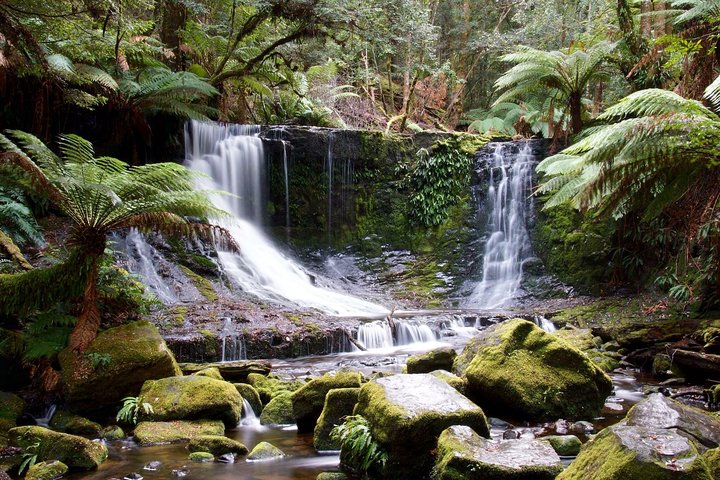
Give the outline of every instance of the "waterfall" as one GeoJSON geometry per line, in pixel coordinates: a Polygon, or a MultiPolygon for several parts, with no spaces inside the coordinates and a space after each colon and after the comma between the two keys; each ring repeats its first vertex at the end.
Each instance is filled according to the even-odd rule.
{"type": "Polygon", "coordinates": [[[50,422],[56,411],[57,407],[55,404],[50,404],[47,408],[43,413],[43,417],[35,417],[34,419],[37,425],[48,428],[50,422]]]}
{"type": "Polygon", "coordinates": [[[231,234],[240,248],[240,253],[219,250],[218,257],[224,271],[235,285],[244,291],[269,301],[289,302],[304,307],[315,308],[332,315],[347,316],[374,315],[388,313],[384,307],[344,294],[314,285],[312,277],[295,262],[280,252],[261,230],[265,200],[265,155],[258,127],[219,124],[191,121],[186,126],[186,164],[189,168],[204,173],[209,177],[199,181],[199,187],[211,190],[224,190],[235,196],[213,195],[213,202],[216,206],[232,214],[234,218],[230,219],[221,218],[214,221],[231,234]]]}
{"type": "Polygon", "coordinates": [[[129,271],[140,276],[143,282],[149,290],[153,292],[164,304],[170,305],[179,303],[180,299],[171,286],[158,271],[158,266],[167,263],[163,256],[145,240],[144,236],[136,229],[131,229],[123,240],[117,241],[122,244],[124,252],[127,256],[128,270],[129,271]]]}
{"type": "Polygon", "coordinates": [[[533,169],[535,162],[530,142],[524,142],[518,153],[514,153],[514,143],[496,143],[491,158],[489,186],[487,196],[490,212],[487,231],[489,235],[484,251],[482,280],[473,291],[468,301],[468,306],[484,309],[494,309],[504,307],[517,295],[522,279],[524,262],[532,257],[532,249],[526,225],[526,214],[531,203],[528,199],[531,194],[533,169]]]}
{"type": "Polygon", "coordinates": [[[361,324],[358,329],[357,341],[367,349],[376,349],[389,348],[393,347],[393,337],[391,329],[387,321],[375,321],[361,324]]]}
{"type": "Polygon", "coordinates": [[[328,234],[328,239],[331,239],[332,235],[332,216],[333,212],[332,197],[333,190],[334,162],[333,152],[334,134],[331,130],[328,134],[328,144],[326,158],[327,189],[327,224],[326,226],[328,234]]]}
{"type": "Polygon", "coordinates": [[[418,343],[434,342],[437,340],[435,334],[428,325],[421,322],[407,321],[396,321],[396,325],[397,345],[408,345],[418,343]]]}
{"type": "Polygon", "coordinates": [[[251,426],[255,427],[260,426],[260,422],[250,403],[245,399],[243,399],[242,412],[242,418],[239,424],[241,426],[251,426]]]}
{"type": "Polygon", "coordinates": [[[364,323],[358,327],[357,339],[359,343],[369,350],[378,349],[386,349],[395,346],[433,342],[437,341],[436,335],[428,325],[422,322],[416,321],[405,321],[395,320],[395,338],[388,320],[377,321],[364,323]]]}
{"type": "Polygon", "coordinates": [[[283,167],[284,177],[285,199],[285,218],[286,236],[288,236],[290,231],[290,220],[289,197],[289,183],[288,164],[288,160],[287,141],[281,140],[283,148],[283,167]]]}
{"type": "Polygon", "coordinates": [[[534,322],[541,328],[547,332],[552,333],[558,330],[557,329],[553,322],[552,322],[545,317],[541,315],[536,315],[534,318],[534,322]]]}

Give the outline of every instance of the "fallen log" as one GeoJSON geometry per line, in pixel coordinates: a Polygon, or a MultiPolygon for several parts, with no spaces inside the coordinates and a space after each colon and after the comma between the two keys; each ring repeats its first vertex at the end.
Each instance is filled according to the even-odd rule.
{"type": "Polygon", "coordinates": [[[672,362],[680,368],[688,377],[696,379],[698,378],[705,379],[720,379],[720,355],[709,354],[680,349],[669,349],[668,352],[672,362]]]}

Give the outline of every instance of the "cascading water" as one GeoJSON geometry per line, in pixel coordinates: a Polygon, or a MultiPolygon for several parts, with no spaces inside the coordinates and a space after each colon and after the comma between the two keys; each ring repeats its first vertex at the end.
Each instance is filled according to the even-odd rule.
{"type": "Polygon", "coordinates": [[[163,303],[169,305],[179,303],[180,299],[174,290],[162,275],[158,272],[158,266],[167,262],[158,251],[147,242],[142,234],[135,229],[131,229],[123,240],[118,241],[127,256],[128,270],[133,273],[139,275],[142,279],[147,288],[151,290],[163,303]]]}
{"type": "Polygon", "coordinates": [[[421,322],[396,322],[397,345],[408,345],[418,343],[435,342],[436,338],[435,334],[429,326],[421,322]]]}
{"type": "Polygon", "coordinates": [[[387,320],[378,321],[363,323],[358,327],[357,340],[360,344],[369,350],[388,349],[394,346],[409,345],[432,342],[437,342],[436,335],[428,325],[419,321],[406,321],[394,320],[395,335],[393,335],[393,330],[387,320]]]}
{"type": "Polygon", "coordinates": [[[281,253],[261,231],[264,201],[265,156],[262,141],[258,136],[259,128],[251,126],[225,125],[192,121],[186,125],[186,164],[192,169],[206,174],[209,178],[201,179],[199,187],[211,190],[224,190],[237,197],[214,195],[213,202],[216,206],[232,214],[235,219],[217,219],[216,222],[231,234],[240,248],[240,252],[218,251],[218,257],[226,274],[241,289],[258,297],[272,301],[291,302],[302,307],[315,308],[329,314],[343,316],[362,316],[384,314],[388,311],[383,307],[363,300],[314,285],[311,277],[296,263],[281,253]]]}
{"type": "Polygon", "coordinates": [[[483,260],[483,274],[481,282],[477,285],[467,302],[467,306],[482,309],[495,309],[508,306],[509,302],[517,295],[523,277],[523,263],[532,257],[532,248],[526,224],[527,209],[532,205],[528,199],[531,194],[534,162],[531,142],[524,142],[518,153],[514,153],[514,143],[496,143],[491,158],[489,186],[487,196],[491,214],[488,223],[489,236],[485,248],[483,260]]]}

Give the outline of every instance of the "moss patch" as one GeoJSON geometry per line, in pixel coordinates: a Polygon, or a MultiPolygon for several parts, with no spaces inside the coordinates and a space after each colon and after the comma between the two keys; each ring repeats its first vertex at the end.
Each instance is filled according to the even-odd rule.
{"type": "Polygon", "coordinates": [[[101,425],[85,418],[63,410],[57,410],[53,416],[49,424],[52,429],[72,434],[83,435],[90,435],[99,436],[102,429],[101,425]]]}
{"type": "Polygon", "coordinates": [[[247,458],[248,460],[252,461],[269,460],[283,457],[285,455],[283,451],[271,444],[267,442],[261,442],[255,446],[250,453],[247,458]]]}
{"type": "Polygon", "coordinates": [[[296,422],[292,412],[292,392],[283,391],[276,395],[264,408],[259,418],[262,425],[276,425],[293,424],[296,422]]]}
{"type": "Polygon", "coordinates": [[[135,429],[135,438],[141,445],[146,446],[151,445],[184,442],[200,436],[213,435],[220,436],[224,435],[225,429],[224,424],[218,420],[198,420],[194,421],[149,422],[140,422],[135,429]]]}
{"type": "Polygon", "coordinates": [[[305,382],[298,380],[285,380],[273,375],[263,375],[255,373],[248,374],[248,383],[254,387],[258,393],[263,404],[267,404],[271,399],[280,394],[286,392],[292,393],[303,386],[305,382]]]}
{"type": "Polygon", "coordinates": [[[217,301],[219,297],[212,284],[208,279],[194,272],[184,265],[178,265],[182,271],[193,283],[203,297],[207,300],[211,302],[217,301]]]}
{"type": "Polygon", "coordinates": [[[449,347],[442,347],[423,354],[410,356],[407,360],[407,373],[429,373],[435,370],[451,370],[457,354],[453,348],[449,347]]]}
{"type": "Polygon", "coordinates": [[[211,435],[204,435],[191,439],[188,445],[188,450],[191,452],[207,452],[217,456],[229,453],[244,455],[248,453],[247,447],[243,444],[235,440],[223,436],[211,435]]]}
{"type": "Polygon", "coordinates": [[[43,462],[37,463],[29,468],[25,477],[25,480],[55,480],[65,475],[69,471],[69,467],[60,461],[52,460],[54,461],[43,462]]]}
{"type": "Polygon", "coordinates": [[[328,391],[322,412],[314,429],[313,438],[313,442],[315,450],[339,450],[341,446],[339,442],[331,438],[331,432],[334,427],[342,423],[345,417],[351,415],[358,400],[360,388],[340,388],[328,391]]]}
{"type": "Polygon", "coordinates": [[[10,445],[20,447],[25,449],[37,443],[39,447],[35,449],[38,459],[42,461],[59,460],[72,469],[87,470],[94,469],[107,459],[108,451],[106,447],[100,443],[91,441],[82,437],[56,432],[39,426],[28,426],[26,427],[18,427],[10,430],[9,435],[10,445]]]}
{"type": "Polygon", "coordinates": [[[258,392],[251,385],[242,383],[235,383],[234,385],[237,390],[240,394],[242,398],[248,402],[253,410],[253,413],[257,416],[262,410],[262,403],[258,392]]]}
{"type": "Polygon", "coordinates": [[[318,418],[323,410],[325,403],[325,398],[329,391],[339,388],[356,388],[360,387],[362,378],[359,372],[340,372],[334,375],[326,374],[321,377],[312,380],[293,393],[292,398],[292,410],[300,433],[313,431],[318,418]]]}

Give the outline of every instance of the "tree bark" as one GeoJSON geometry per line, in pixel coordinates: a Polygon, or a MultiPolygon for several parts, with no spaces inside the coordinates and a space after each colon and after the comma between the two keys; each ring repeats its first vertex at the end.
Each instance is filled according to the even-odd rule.
{"type": "Polygon", "coordinates": [[[98,288],[97,284],[99,272],[99,264],[100,256],[97,254],[91,254],[90,264],[82,299],[81,310],[75,327],[70,336],[69,345],[72,350],[78,352],[84,352],[94,340],[97,336],[101,318],[98,306],[98,288]]]}
{"type": "Polygon", "coordinates": [[[582,98],[580,92],[575,92],[570,95],[569,101],[572,133],[575,134],[579,133],[582,129],[583,125],[582,120],[582,98]]]}

